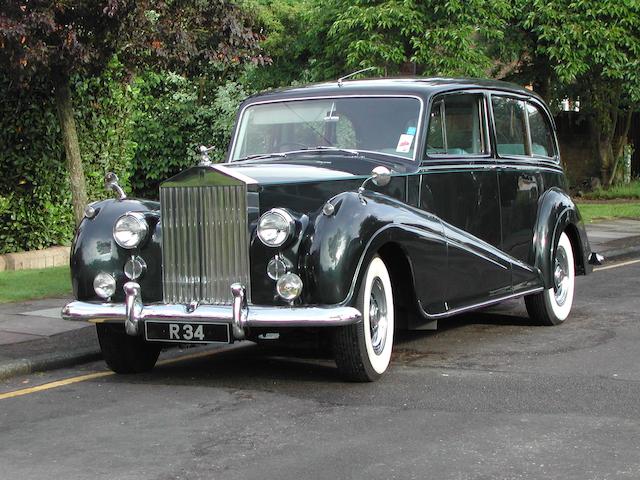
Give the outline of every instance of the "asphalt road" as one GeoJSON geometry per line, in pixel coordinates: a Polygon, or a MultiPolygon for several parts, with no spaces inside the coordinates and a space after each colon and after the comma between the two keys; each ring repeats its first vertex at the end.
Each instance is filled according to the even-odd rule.
{"type": "Polygon", "coordinates": [[[569,320],[559,327],[539,327],[529,324],[522,302],[512,302],[490,310],[441,323],[440,331],[413,333],[398,340],[391,370],[376,384],[341,383],[330,361],[271,354],[252,346],[202,352],[196,349],[164,355],[175,359],[142,376],[92,375],[105,370],[101,363],[14,379],[0,385],[0,479],[361,479],[594,479],[640,479],[640,263],[599,271],[578,281],[575,308],[569,320]],[[42,391],[24,390],[22,395],[7,399],[3,393],[45,384],[42,391]],[[175,360],[181,354],[200,357],[175,360]],[[65,378],[67,384],[49,384],[65,378]]]}

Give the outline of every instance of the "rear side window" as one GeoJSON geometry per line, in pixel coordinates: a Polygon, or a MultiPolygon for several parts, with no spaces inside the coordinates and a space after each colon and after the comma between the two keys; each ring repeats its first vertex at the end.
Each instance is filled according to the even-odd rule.
{"type": "Polygon", "coordinates": [[[475,155],[487,153],[485,132],[483,118],[483,95],[471,94],[451,94],[435,102],[430,113],[427,140],[426,152],[428,156],[441,155],[475,155]]]}
{"type": "Polygon", "coordinates": [[[496,146],[498,154],[506,156],[513,155],[528,155],[527,148],[527,140],[525,110],[524,101],[506,97],[492,96],[492,104],[494,117],[497,146],[496,146]]]}
{"type": "Polygon", "coordinates": [[[531,146],[532,154],[536,156],[554,157],[555,155],[553,138],[551,132],[550,125],[546,119],[546,115],[535,105],[528,102],[526,106],[529,119],[529,124],[532,144],[531,146]]]}

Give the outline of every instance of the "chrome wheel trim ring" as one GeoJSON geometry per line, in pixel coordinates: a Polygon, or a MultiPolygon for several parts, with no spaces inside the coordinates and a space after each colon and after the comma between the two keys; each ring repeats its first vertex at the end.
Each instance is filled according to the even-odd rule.
{"type": "Polygon", "coordinates": [[[566,302],[570,289],[569,284],[570,280],[569,275],[569,269],[567,253],[563,247],[559,245],[556,252],[555,258],[554,273],[553,277],[554,281],[554,294],[556,303],[561,307],[566,302]]]}
{"type": "Polygon", "coordinates": [[[388,321],[388,317],[387,300],[383,283],[379,277],[375,277],[372,283],[369,299],[369,333],[371,340],[372,349],[376,355],[381,355],[384,349],[387,337],[388,321]]]}

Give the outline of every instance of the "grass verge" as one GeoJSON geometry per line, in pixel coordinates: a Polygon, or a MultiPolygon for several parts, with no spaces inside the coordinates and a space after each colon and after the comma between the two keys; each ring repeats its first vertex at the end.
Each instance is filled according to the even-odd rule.
{"type": "Polygon", "coordinates": [[[585,203],[581,202],[577,205],[585,223],[590,223],[594,221],[611,219],[616,218],[629,218],[640,219],[640,202],[634,202],[616,203],[612,202],[602,203],[585,203]]]}
{"type": "Polygon", "coordinates": [[[593,191],[584,194],[584,199],[600,200],[617,199],[621,198],[632,199],[640,199],[640,179],[626,184],[614,185],[605,189],[606,188],[599,188],[593,191]]]}
{"type": "Polygon", "coordinates": [[[51,297],[69,295],[71,292],[71,286],[70,275],[68,266],[34,270],[6,271],[0,272],[0,303],[14,302],[28,300],[51,297]]]}

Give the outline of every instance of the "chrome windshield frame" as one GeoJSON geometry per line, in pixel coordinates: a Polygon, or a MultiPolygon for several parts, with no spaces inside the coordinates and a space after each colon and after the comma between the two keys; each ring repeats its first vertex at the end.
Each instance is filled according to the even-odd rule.
{"type": "Polygon", "coordinates": [[[343,95],[331,94],[333,95],[309,96],[297,97],[258,101],[249,103],[244,106],[241,111],[234,129],[233,138],[226,163],[232,163],[240,160],[232,160],[237,146],[240,129],[246,110],[250,107],[259,105],[309,100],[325,100],[345,98],[409,98],[418,100],[420,105],[416,135],[414,142],[414,152],[411,158],[405,156],[371,150],[366,150],[356,149],[360,152],[365,153],[369,152],[384,155],[392,156],[407,161],[416,162],[421,139],[424,120],[424,110],[425,106],[424,99],[418,95],[408,94],[351,94],[343,95]]]}

